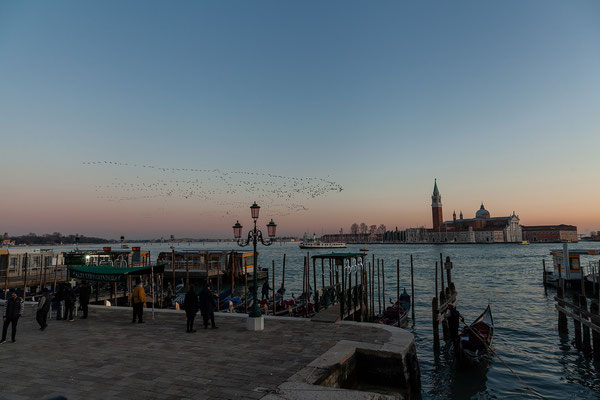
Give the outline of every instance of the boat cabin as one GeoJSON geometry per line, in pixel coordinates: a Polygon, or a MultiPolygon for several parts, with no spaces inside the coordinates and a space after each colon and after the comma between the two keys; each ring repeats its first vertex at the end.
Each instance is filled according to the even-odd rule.
{"type": "Polygon", "coordinates": [[[150,265],[150,251],[141,251],[141,247],[133,247],[130,249],[116,249],[114,250],[110,247],[105,247],[100,250],[79,250],[63,253],[64,263],[67,266],[104,266],[127,267],[136,267],[150,265]]]}
{"type": "Polygon", "coordinates": [[[34,275],[41,271],[43,267],[48,267],[57,265],[62,263],[62,253],[56,253],[50,249],[11,248],[0,250],[0,276],[5,277],[20,276],[25,274],[25,270],[30,275],[34,275]]]}
{"type": "Polygon", "coordinates": [[[581,262],[581,256],[592,255],[600,255],[600,250],[575,249],[571,250],[568,249],[565,242],[562,250],[551,250],[550,254],[551,254],[553,261],[553,271],[547,271],[547,282],[553,285],[557,285],[560,276],[569,286],[577,286],[581,284],[583,270],[581,262]]]}
{"type": "MultiPolygon", "coordinates": [[[[244,274],[249,274],[249,279],[254,271],[254,259],[252,251],[212,250],[174,250],[170,252],[161,252],[158,256],[157,264],[164,264],[167,272],[172,271],[180,277],[182,273],[191,278],[210,278],[220,276],[227,274],[232,270],[236,279],[244,279],[244,274]]],[[[260,276],[263,271],[260,269],[257,272],[260,276]]]]}

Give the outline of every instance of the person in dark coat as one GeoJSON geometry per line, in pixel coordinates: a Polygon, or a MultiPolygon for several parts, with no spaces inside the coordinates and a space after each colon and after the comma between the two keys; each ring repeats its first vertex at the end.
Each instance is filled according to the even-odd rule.
{"type": "Polygon", "coordinates": [[[208,282],[203,288],[200,293],[199,298],[199,303],[200,309],[203,319],[205,329],[207,329],[209,320],[210,320],[213,329],[217,328],[215,324],[214,317],[214,311],[216,307],[216,295],[211,291],[211,287],[208,282]]]}
{"type": "Polygon", "coordinates": [[[42,290],[41,295],[38,302],[36,314],[36,320],[40,326],[40,330],[45,330],[47,326],[47,316],[50,309],[51,298],[48,290],[45,286],[42,290]]]}
{"type": "Polygon", "coordinates": [[[273,290],[272,289],[269,285],[268,280],[266,280],[262,287],[261,294],[261,300],[265,298],[265,296],[268,300],[269,296],[269,291],[273,290]]]}
{"type": "Polygon", "coordinates": [[[0,340],[0,344],[5,343],[9,324],[12,324],[12,330],[11,334],[12,342],[15,343],[16,335],[17,324],[18,320],[24,311],[24,303],[23,299],[18,296],[16,290],[13,290],[10,298],[6,301],[4,306],[3,321],[2,339],[0,340]]]}
{"type": "Polygon", "coordinates": [[[83,280],[79,291],[79,300],[83,313],[82,319],[83,318],[84,319],[88,317],[88,306],[91,294],[91,286],[87,281],[83,280]]]}
{"type": "Polygon", "coordinates": [[[73,290],[70,284],[68,282],[65,286],[63,293],[63,296],[65,304],[65,309],[64,320],[74,321],[73,316],[74,308],[76,300],[73,290]]]}
{"type": "Polygon", "coordinates": [[[187,324],[186,333],[192,333],[197,331],[193,329],[194,321],[195,317],[199,307],[198,296],[196,293],[195,289],[192,285],[188,291],[184,299],[184,306],[186,314],[187,320],[187,324]]]}

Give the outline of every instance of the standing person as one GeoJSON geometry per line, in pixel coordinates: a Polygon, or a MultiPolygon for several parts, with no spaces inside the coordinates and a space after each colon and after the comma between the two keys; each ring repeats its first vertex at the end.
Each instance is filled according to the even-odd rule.
{"type": "Polygon", "coordinates": [[[91,285],[85,280],[83,280],[79,291],[79,300],[83,313],[82,319],[86,319],[88,316],[88,306],[91,294],[91,285]]]}
{"type": "Polygon", "coordinates": [[[217,328],[215,324],[214,317],[214,312],[216,305],[215,295],[212,293],[210,284],[208,281],[201,291],[199,297],[200,309],[203,319],[205,329],[207,329],[209,320],[210,320],[213,329],[217,328]]]}
{"type": "Polygon", "coordinates": [[[136,323],[136,317],[139,323],[144,323],[143,318],[143,310],[146,301],[146,297],[142,282],[140,278],[136,278],[136,286],[133,293],[133,318],[132,323],[136,323]]]}
{"type": "Polygon", "coordinates": [[[187,326],[186,333],[192,333],[197,331],[193,329],[194,321],[199,306],[198,303],[198,295],[196,294],[194,286],[191,286],[186,295],[184,301],[184,306],[186,314],[187,320],[187,326]]]}
{"type": "Polygon", "coordinates": [[[269,291],[273,290],[272,289],[269,285],[268,280],[268,278],[263,285],[262,287],[261,294],[261,300],[265,298],[269,299],[269,291]]]}
{"type": "Polygon", "coordinates": [[[17,294],[16,289],[12,291],[11,296],[5,303],[4,307],[3,322],[2,339],[0,340],[0,344],[5,343],[6,341],[6,337],[9,324],[12,324],[12,328],[11,337],[13,343],[17,342],[16,341],[16,336],[17,324],[18,320],[24,311],[24,301],[17,294]]]}
{"type": "Polygon", "coordinates": [[[76,298],[70,283],[66,283],[63,293],[65,308],[64,320],[67,320],[71,322],[74,321],[73,316],[74,309],[76,300],[76,298]]]}
{"type": "Polygon", "coordinates": [[[51,298],[48,290],[45,286],[42,290],[42,294],[38,302],[36,316],[37,321],[40,326],[40,330],[45,330],[47,326],[47,320],[48,312],[50,308],[51,298]]]}

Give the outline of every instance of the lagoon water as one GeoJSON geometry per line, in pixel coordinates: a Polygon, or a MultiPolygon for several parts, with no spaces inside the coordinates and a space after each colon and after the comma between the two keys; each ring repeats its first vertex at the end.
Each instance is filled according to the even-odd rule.
{"type": "MultiPolygon", "coordinates": [[[[410,321],[408,329],[415,335],[422,377],[423,399],[511,399],[534,398],[500,361],[494,359],[485,370],[464,370],[455,366],[442,340],[440,356],[435,358],[432,347],[431,301],[434,294],[434,266],[441,253],[452,258],[454,268],[452,272],[459,299],[458,308],[468,322],[474,320],[489,303],[492,308],[496,329],[494,344],[495,350],[516,373],[531,387],[548,399],[585,399],[600,398],[600,365],[585,357],[571,345],[573,321],[569,321],[570,335],[561,337],[557,329],[557,313],[554,307],[554,290],[550,289],[545,293],[542,283],[542,258],[551,266],[550,249],[561,248],[560,244],[538,244],[526,246],[511,244],[479,245],[369,245],[369,261],[374,253],[376,258],[383,259],[386,267],[386,300],[396,296],[396,259],[400,260],[400,286],[410,292],[410,255],[414,255],[415,301],[415,319],[410,321]]],[[[286,294],[300,294],[302,286],[302,263],[307,251],[299,249],[298,243],[276,243],[269,247],[259,245],[259,265],[270,267],[273,259],[276,266],[276,286],[281,285],[282,254],[286,254],[286,294]]],[[[207,244],[197,243],[175,245],[177,249],[240,249],[233,243],[207,244]]],[[[141,244],[143,250],[151,250],[154,259],[160,251],[169,251],[169,244],[141,244]]],[[[569,248],[600,248],[600,243],[571,244],[569,248]]],[[[358,251],[363,245],[350,245],[345,251],[358,251]]],[[[598,259],[589,257],[582,259],[582,264],[598,259]]],[[[311,255],[332,252],[310,250],[311,255]]],[[[80,246],[80,248],[98,248],[102,246],[80,246]]],[[[70,247],[62,246],[56,250],[65,251],[70,247]]]]}

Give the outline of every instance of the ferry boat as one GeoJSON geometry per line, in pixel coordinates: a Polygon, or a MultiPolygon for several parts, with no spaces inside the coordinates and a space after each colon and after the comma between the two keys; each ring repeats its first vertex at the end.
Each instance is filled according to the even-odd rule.
{"type": "MultiPolygon", "coordinates": [[[[199,280],[212,279],[216,279],[225,275],[230,276],[233,272],[234,278],[237,282],[252,281],[254,277],[254,256],[252,251],[212,250],[174,250],[159,253],[157,263],[166,265],[165,271],[172,271],[176,276],[176,280],[183,279],[199,280]]],[[[257,281],[262,281],[268,278],[268,270],[259,266],[256,271],[257,281]]]]}
{"type": "Polygon", "coordinates": [[[320,241],[320,239],[317,239],[314,234],[312,239],[303,238],[303,241],[298,245],[302,249],[322,249],[343,248],[347,248],[346,243],[340,242],[333,242],[329,243],[320,241]]]}

